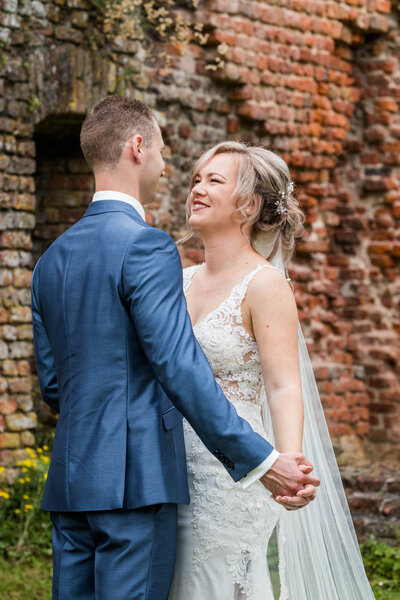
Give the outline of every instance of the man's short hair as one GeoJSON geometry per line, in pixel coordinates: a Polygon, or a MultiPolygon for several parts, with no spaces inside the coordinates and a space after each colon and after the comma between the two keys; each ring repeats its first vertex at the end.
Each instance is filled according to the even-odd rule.
{"type": "Polygon", "coordinates": [[[115,168],[120,160],[123,148],[125,144],[132,135],[140,134],[143,138],[144,142],[147,147],[151,146],[155,130],[155,118],[150,108],[137,99],[118,96],[111,96],[104,99],[91,109],[84,121],[81,129],[80,140],[82,151],[89,165],[93,170],[106,168],[111,169],[115,168]]]}

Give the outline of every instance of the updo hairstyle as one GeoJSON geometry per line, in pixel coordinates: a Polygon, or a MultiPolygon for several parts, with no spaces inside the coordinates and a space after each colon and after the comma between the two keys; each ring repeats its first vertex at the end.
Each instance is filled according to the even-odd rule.
{"type": "MultiPolygon", "coordinates": [[[[269,246],[267,252],[263,252],[264,257],[271,260],[276,253],[280,243],[285,266],[289,262],[294,252],[296,238],[300,238],[303,233],[304,216],[294,195],[294,187],[287,164],[276,154],[262,147],[248,146],[243,143],[234,141],[226,141],[218,144],[203,154],[198,160],[194,168],[190,184],[190,190],[194,187],[196,178],[200,170],[214,157],[221,154],[234,154],[238,165],[238,179],[233,195],[236,200],[236,213],[242,228],[247,224],[250,228],[250,241],[254,247],[258,245],[258,240],[263,239],[263,247],[269,246]],[[251,214],[247,214],[246,209],[252,207],[251,214]]],[[[188,225],[188,233],[182,241],[188,240],[194,233],[188,225]]],[[[190,201],[188,196],[187,205],[187,221],[191,213],[190,201]]]]}

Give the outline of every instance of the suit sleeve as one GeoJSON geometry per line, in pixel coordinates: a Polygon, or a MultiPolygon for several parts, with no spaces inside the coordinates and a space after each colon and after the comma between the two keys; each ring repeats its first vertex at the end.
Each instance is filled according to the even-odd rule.
{"type": "Polygon", "coordinates": [[[263,462],[273,449],[269,443],[253,431],[248,423],[238,416],[233,406],[225,397],[216,382],[208,362],[193,334],[183,291],[181,261],[175,245],[168,235],[157,229],[143,228],[131,242],[126,252],[122,269],[121,290],[128,307],[143,348],[157,378],[171,401],[193,427],[206,446],[222,463],[236,482],[263,462]]]}
{"type": "Polygon", "coordinates": [[[38,285],[38,266],[37,264],[32,277],[31,294],[31,308],[32,312],[35,358],[38,377],[43,400],[55,411],[59,413],[59,403],[57,377],[51,347],[43,322],[40,312],[39,307],[37,291],[38,285]]]}

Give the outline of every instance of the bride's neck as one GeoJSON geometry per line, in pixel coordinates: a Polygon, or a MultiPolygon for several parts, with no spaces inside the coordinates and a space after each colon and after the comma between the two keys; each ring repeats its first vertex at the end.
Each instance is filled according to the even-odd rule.
{"type": "Polygon", "coordinates": [[[255,254],[250,243],[240,231],[240,234],[231,236],[216,235],[202,236],[202,239],[205,251],[205,260],[207,271],[212,275],[217,275],[224,271],[241,269],[251,258],[255,254]]]}

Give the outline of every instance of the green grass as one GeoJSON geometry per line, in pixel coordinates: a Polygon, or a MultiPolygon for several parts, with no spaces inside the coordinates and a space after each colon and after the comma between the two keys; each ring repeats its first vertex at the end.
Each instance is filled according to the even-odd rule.
{"type": "MultiPolygon", "coordinates": [[[[51,588],[52,566],[51,558],[47,557],[35,557],[31,556],[23,559],[13,564],[11,560],[0,558],[0,598],[10,600],[51,600],[51,588]]],[[[400,600],[400,591],[393,590],[394,583],[391,581],[379,579],[371,581],[376,600],[400,600]],[[380,581],[383,585],[378,585],[380,581]]],[[[275,587],[279,582],[275,579],[275,587]]]]}
{"type": "MultiPolygon", "coordinates": [[[[27,447],[25,456],[20,460],[21,474],[13,486],[8,486],[4,481],[0,487],[0,600],[51,600],[52,561],[51,556],[51,524],[49,515],[40,511],[40,504],[49,461],[49,447],[44,445],[36,450],[27,447]]],[[[400,600],[400,543],[393,547],[371,537],[361,545],[365,567],[377,600],[400,600]]],[[[269,563],[275,598],[279,597],[279,579],[276,540],[272,539],[269,548],[269,563]]],[[[0,466],[0,477],[5,468],[0,466]]],[[[400,542],[400,532],[397,541],[400,542]]]]}
{"type": "Polygon", "coordinates": [[[13,565],[11,561],[0,557],[0,598],[10,600],[51,600],[52,561],[47,557],[34,558],[33,557],[23,559],[23,560],[13,565]]]}
{"type": "MultiPolygon", "coordinates": [[[[370,581],[372,586],[373,591],[377,600],[400,600],[400,591],[393,590],[393,581],[381,580],[381,586],[379,581],[370,581]]],[[[397,589],[398,589],[398,584],[396,585],[397,589]]]]}

